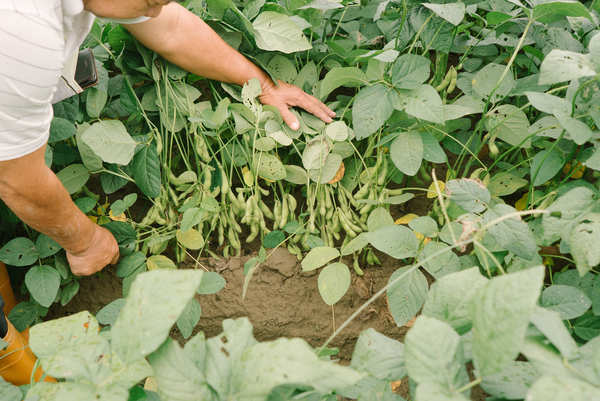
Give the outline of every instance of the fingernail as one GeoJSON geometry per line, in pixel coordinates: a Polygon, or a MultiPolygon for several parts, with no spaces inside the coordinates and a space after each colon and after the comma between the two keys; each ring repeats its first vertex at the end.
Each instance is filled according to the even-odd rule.
{"type": "Polygon", "coordinates": [[[298,130],[299,128],[299,124],[296,120],[296,122],[292,122],[290,126],[292,130],[298,130]]]}

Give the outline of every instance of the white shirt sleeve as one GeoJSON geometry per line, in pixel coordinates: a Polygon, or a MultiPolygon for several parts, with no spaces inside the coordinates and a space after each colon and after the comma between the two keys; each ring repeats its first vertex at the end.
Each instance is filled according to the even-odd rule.
{"type": "Polygon", "coordinates": [[[49,129],[53,114],[50,102],[58,82],[64,61],[64,37],[58,14],[57,1],[50,0],[46,2],[3,2],[0,6],[0,78],[0,160],[11,160],[28,154],[38,149],[48,141],[49,129]]]}

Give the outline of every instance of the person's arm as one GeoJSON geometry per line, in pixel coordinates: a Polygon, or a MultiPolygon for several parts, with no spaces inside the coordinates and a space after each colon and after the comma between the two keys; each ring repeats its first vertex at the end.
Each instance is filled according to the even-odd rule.
{"type": "Polygon", "coordinates": [[[77,275],[90,275],[100,270],[110,263],[116,263],[119,256],[118,245],[109,231],[95,224],[79,210],[58,178],[45,164],[44,158],[46,146],[34,152],[22,157],[6,161],[0,161],[0,197],[7,205],[24,223],[54,239],[65,249],[72,272],[77,275]]]}
{"type": "Polygon", "coordinates": [[[289,107],[298,106],[329,123],[336,114],[316,98],[307,94],[299,88],[281,81],[276,86],[267,74],[226,43],[202,20],[179,4],[171,3],[162,9],[159,16],[138,24],[124,25],[138,40],[170,61],[188,71],[207,78],[242,85],[254,77],[260,81],[262,89],[261,102],[278,108],[285,122],[293,129],[298,129],[299,125],[295,116],[289,111],[289,107]]]}

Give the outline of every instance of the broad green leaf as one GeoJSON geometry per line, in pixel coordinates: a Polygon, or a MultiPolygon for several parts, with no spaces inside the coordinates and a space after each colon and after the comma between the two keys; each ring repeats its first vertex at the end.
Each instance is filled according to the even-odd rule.
{"type": "Polygon", "coordinates": [[[555,401],[594,400],[600,398],[600,390],[596,387],[586,382],[570,377],[566,377],[559,375],[554,376],[546,375],[536,381],[530,389],[527,395],[527,401],[544,401],[551,400],[555,401]]]}
{"type": "Polygon", "coordinates": [[[416,393],[415,399],[418,401],[468,401],[468,399],[461,393],[456,392],[449,389],[445,386],[432,382],[425,382],[417,385],[415,395],[416,393]]]}
{"type": "Polygon", "coordinates": [[[20,389],[16,386],[12,384],[7,382],[2,378],[0,376],[0,398],[4,401],[20,401],[23,399],[23,395],[20,389]]]}
{"type": "Polygon", "coordinates": [[[366,372],[377,379],[393,381],[402,379],[407,373],[404,360],[404,344],[380,333],[370,328],[363,331],[360,335],[355,345],[350,366],[360,372],[366,372]]]}
{"type": "Polygon", "coordinates": [[[136,146],[136,142],[132,139],[123,123],[118,120],[105,120],[93,124],[82,133],[81,139],[87,145],[105,162],[123,165],[127,165],[133,157],[136,146]]]}
{"type": "Polygon", "coordinates": [[[403,173],[410,176],[414,176],[418,171],[422,163],[424,152],[424,148],[422,138],[418,132],[412,131],[408,131],[399,134],[390,147],[390,156],[395,166],[403,173]]]}
{"type": "Polygon", "coordinates": [[[565,113],[569,113],[571,109],[571,105],[564,99],[547,93],[533,92],[524,92],[533,107],[542,112],[550,114],[555,114],[556,112],[565,113]]]}
{"type": "Polygon", "coordinates": [[[543,307],[552,311],[559,312],[562,320],[567,320],[576,318],[584,314],[591,307],[591,301],[585,293],[576,287],[565,285],[551,285],[542,292],[540,303],[543,307]]]}
{"type": "Polygon", "coordinates": [[[455,202],[467,212],[479,213],[485,210],[491,199],[491,196],[487,188],[479,181],[472,179],[463,178],[447,181],[445,189],[451,200],[455,202]]]}
{"type": "Polygon", "coordinates": [[[41,259],[49,257],[54,255],[59,252],[62,248],[58,243],[49,237],[41,233],[36,240],[36,247],[39,253],[39,258],[41,259]]]}
{"type": "Polygon", "coordinates": [[[291,53],[311,49],[312,46],[292,19],[286,15],[271,11],[263,11],[253,22],[253,26],[256,33],[255,39],[258,47],[263,50],[272,51],[280,51],[284,53],[291,53]]]}
{"type": "Polygon", "coordinates": [[[79,191],[83,187],[90,177],[90,175],[87,169],[84,165],[80,164],[71,164],[60,171],[56,174],[59,179],[65,188],[71,195],[79,191]]]}
{"type": "Polygon", "coordinates": [[[399,225],[393,225],[380,228],[375,231],[366,233],[369,241],[376,249],[389,255],[397,259],[403,259],[415,256],[418,246],[418,242],[413,232],[406,227],[399,225]]]}
{"type": "Polygon", "coordinates": [[[408,224],[409,227],[416,232],[420,233],[427,237],[432,237],[436,236],[439,230],[436,221],[432,218],[428,216],[419,216],[410,221],[408,224]]]}
{"type": "Polygon", "coordinates": [[[420,133],[423,146],[423,159],[424,159],[433,163],[445,163],[447,160],[447,156],[437,140],[433,135],[428,132],[422,131],[424,132],[418,132],[420,133]]]}
{"type": "Polygon", "coordinates": [[[203,295],[209,294],[213,294],[218,292],[225,287],[226,281],[221,275],[215,272],[205,272],[203,276],[201,284],[197,291],[198,294],[203,295]]]}
{"type": "Polygon", "coordinates": [[[542,287],[544,274],[544,266],[539,266],[507,275],[495,277],[479,290],[478,296],[479,300],[474,303],[473,314],[473,343],[472,348],[474,364],[480,374],[486,376],[500,372],[512,361],[517,357],[523,343],[528,323],[533,312],[542,287]]]}
{"type": "Polygon", "coordinates": [[[76,128],[74,124],[70,121],[66,119],[58,117],[54,117],[51,122],[49,138],[48,143],[53,143],[65,140],[75,135],[76,133],[76,128]]]}
{"type": "Polygon", "coordinates": [[[403,89],[417,89],[429,78],[430,72],[430,60],[422,56],[410,54],[404,54],[396,59],[392,68],[392,83],[396,88],[403,89]]]}
{"type": "Polygon", "coordinates": [[[272,249],[277,247],[282,243],[284,242],[286,237],[283,231],[279,230],[275,230],[270,232],[263,238],[263,246],[268,249],[272,249]]]}
{"type": "Polygon", "coordinates": [[[57,270],[49,266],[43,265],[32,267],[25,276],[25,283],[32,297],[41,305],[45,307],[49,307],[54,302],[60,286],[61,278],[57,270]]]}
{"type": "Polygon", "coordinates": [[[299,185],[305,185],[308,181],[308,177],[306,171],[302,167],[295,165],[285,165],[286,175],[285,180],[294,184],[299,185]]]}
{"type": "Polygon", "coordinates": [[[452,251],[450,247],[443,243],[439,242],[432,242],[427,243],[419,255],[418,260],[423,262],[423,266],[427,271],[430,274],[437,280],[446,275],[457,272],[461,269],[460,261],[457,255],[452,251]],[[448,251],[437,256],[433,257],[433,255],[444,250],[448,251]]]}
{"type": "Polygon", "coordinates": [[[443,124],[445,122],[441,99],[439,94],[431,85],[422,85],[419,87],[409,92],[404,100],[406,104],[405,109],[406,113],[423,120],[435,123],[443,124]]]}
{"type": "Polygon", "coordinates": [[[494,103],[509,95],[516,85],[513,75],[510,71],[502,78],[506,66],[494,63],[488,64],[475,74],[472,80],[472,86],[475,93],[478,97],[485,100],[491,97],[491,102],[494,103]]]}
{"type": "Polygon", "coordinates": [[[412,327],[408,332],[405,339],[405,362],[409,376],[417,383],[434,383],[446,388],[455,390],[461,387],[469,381],[466,370],[463,351],[460,336],[447,324],[434,318],[423,316],[419,316],[412,327]]]}
{"type": "Polygon", "coordinates": [[[575,359],[577,355],[578,349],[577,345],[561,319],[561,315],[556,311],[551,310],[541,307],[537,307],[531,318],[531,323],[535,325],[558,350],[568,359],[575,359]]]}
{"type": "Polygon", "coordinates": [[[380,129],[392,114],[393,108],[391,103],[388,98],[388,88],[381,84],[378,84],[361,89],[354,99],[354,103],[352,109],[352,118],[355,134],[357,139],[364,139],[380,129]]]}
{"type": "Polygon", "coordinates": [[[133,252],[133,253],[124,257],[120,259],[118,264],[116,273],[119,278],[124,278],[130,275],[146,262],[146,256],[141,252],[133,252]]]}
{"type": "Polygon", "coordinates": [[[106,90],[101,89],[97,87],[87,88],[89,89],[85,92],[86,98],[86,111],[89,116],[93,118],[97,118],[99,117],[107,102],[108,98],[108,94],[106,90]]]}
{"type": "Polygon", "coordinates": [[[189,301],[194,295],[202,280],[202,271],[196,270],[158,270],[139,274],[131,286],[126,302],[111,330],[112,347],[125,363],[132,362],[149,354],[158,348],[168,335],[171,328],[189,301]]]}
{"type": "Polygon", "coordinates": [[[340,120],[341,121],[336,121],[328,125],[325,130],[325,134],[333,141],[344,141],[348,138],[349,130],[345,122],[340,120]]]}
{"type": "Polygon", "coordinates": [[[367,222],[367,226],[369,231],[375,231],[380,228],[394,224],[394,220],[388,210],[382,207],[377,207],[370,213],[367,222]]]}
{"type": "Polygon", "coordinates": [[[334,390],[349,387],[361,379],[362,375],[350,368],[341,366],[329,361],[321,360],[313,350],[304,340],[281,338],[271,342],[258,343],[248,348],[234,368],[231,379],[232,383],[232,394],[229,399],[235,399],[241,401],[263,401],[271,390],[278,385],[289,383],[310,385],[319,393],[329,393],[334,390]]]}
{"type": "Polygon", "coordinates": [[[531,144],[529,129],[529,122],[524,112],[515,106],[510,104],[504,104],[495,108],[486,114],[485,125],[487,129],[492,136],[497,137],[502,140],[513,146],[529,148],[531,144]]]}
{"type": "Polygon", "coordinates": [[[600,214],[596,213],[591,213],[586,215],[586,219],[573,228],[569,235],[565,240],[569,243],[571,253],[575,261],[578,270],[581,275],[586,273],[600,263],[600,248],[595,245],[600,238],[600,214]]]}
{"type": "Polygon", "coordinates": [[[208,212],[198,207],[192,207],[184,211],[181,221],[180,230],[186,232],[190,230],[197,225],[208,218],[208,212]]]}
{"type": "Polygon", "coordinates": [[[465,4],[461,2],[455,2],[457,3],[443,4],[438,4],[424,3],[423,6],[433,11],[438,16],[456,26],[460,24],[464,18],[466,9],[465,4]]]}
{"type": "Polygon", "coordinates": [[[143,194],[151,198],[154,198],[160,195],[161,187],[161,173],[160,164],[157,151],[154,145],[146,146],[136,154],[131,165],[132,175],[137,186],[139,187],[143,194]]]}
{"type": "Polygon", "coordinates": [[[395,271],[390,278],[388,282],[387,299],[390,311],[396,324],[401,327],[412,319],[422,307],[427,297],[428,285],[427,280],[423,274],[417,269],[411,270],[412,266],[406,266],[395,271]],[[390,285],[393,281],[394,284],[390,285]]]}
{"type": "Polygon", "coordinates": [[[302,271],[311,271],[323,266],[334,259],[340,256],[339,250],[329,247],[323,246],[314,248],[305,256],[301,263],[302,271]]]}
{"type": "Polygon", "coordinates": [[[173,261],[166,256],[162,255],[154,255],[149,257],[146,261],[147,267],[149,271],[156,270],[173,270],[178,268],[173,261]]]}
{"type": "Polygon", "coordinates": [[[298,73],[294,64],[290,59],[284,56],[280,55],[275,55],[269,62],[267,65],[267,68],[272,75],[276,78],[285,82],[290,83],[294,81],[297,77],[298,73]]]}
{"type": "Polygon", "coordinates": [[[257,174],[261,177],[268,180],[274,181],[283,180],[286,176],[286,171],[284,166],[280,159],[275,155],[270,153],[260,152],[256,158],[257,162],[257,174]]]}
{"type": "Polygon", "coordinates": [[[575,80],[587,76],[592,76],[596,75],[595,69],[590,56],[564,50],[554,49],[544,59],[540,67],[540,76],[539,83],[543,85],[546,84],[554,84],[562,82],[575,80]]]}
{"type": "Polygon", "coordinates": [[[161,398],[165,400],[194,401],[200,399],[204,399],[208,400],[212,398],[211,390],[207,383],[203,373],[186,354],[176,341],[168,339],[162,346],[148,357],[150,363],[154,372],[154,377],[158,385],[158,391],[161,398]]]}
{"type": "Polygon", "coordinates": [[[67,305],[74,297],[78,294],[80,287],[79,281],[72,281],[65,285],[60,292],[60,304],[63,306],[67,305]]]}
{"type": "Polygon", "coordinates": [[[525,399],[528,391],[531,386],[540,376],[534,366],[528,362],[518,361],[513,361],[507,367],[497,374],[491,375],[484,377],[481,386],[487,394],[504,399],[525,399]]]}
{"type": "Polygon", "coordinates": [[[351,276],[350,271],[345,264],[339,262],[333,263],[325,267],[320,273],[318,279],[318,286],[319,292],[324,301],[328,305],[333,305],[341,299],[347,291],[351,282],[351,276]]]}
{"type": "MultiPolygon", "coordinates": [[[[34,385],[28,393],[24,401],[56,401],[63,400],[67,401],[76,400],[82,400],[86,399],[90,400],[95,399],[102,399],[100,395],[96,393],[95,388],[92,384],[80,382],[68,382],[54,383],[42,382],[34,385]]],[[[123,396],[127,397],[127,393],[125,390],[123,396]]]]}
{"type": "Polygon", "coordinates": [[[321,184],[327,183],[335,178],[336,175],[339,170],[342,163],[342,156],[336,153],[329,153],[326,158],[324,163],[321,167],[317,169],[313,169],[308,171],[309,177],[314,181],[321,184]]]}
{"type": "Polygon", "coordinates": [[[181,333],[184,338],[187,339],[190,337],[199,320],[201,316],[201,307],[198,301],[194,297],[188,303],[180,316],[177,320],[177,326],[181,333]]]}
{"type": "Polygon", "coordinates": [[[561,126],[566,130],[570,137],[576,144],[581,145],[587,142],[595,134],[587,124],[575,118],[570,117],[566,114],[557,112],[555,115],[561,126]]]}
{"type": "Polygon", "coordinates": [[[367,83],[368,80],[363,71],[356,67],[335,67],[328,72],[320,83],[319,96],[320,100],[325,100],[331,92],[341,86],[348,87],[359,87],[367,83]]]}
{"type": "Polygon", "coordinates": [[[321,168],[324,164],[330,150],[329,146],[324,137],[317,137],[312,140],[308,142],[302,154],[302,161],[304,168],[308,170],[321,168]]]}
{"type": "Polygon", "coordinates": [[[368,237],[367,237],[366,233],[361,233],[341,248],[340,252],[342,256],[346,256],[359,251],[365,248],[369,243],[368,237]]]}
{"type": "Polygon", "coordinates": [[[471,326],[471,309],[479,289],[485,285],[488,280],[480,274],[478,267],[474,267],[467,270],[449,274],[437,280],[431,287],[422,313],[426,316],[432,317],[445,322],[452,326],[459,334],[463,334],[469,330],[471,326]]]}
{"type": "Polygon", "coordinates": [[[578,1],[570,0],[563,0],[561,1],[551,1],[537,2],[538,4],[533,9],[533,17],[535,20],[546,24],[561,20],[565,17],[584,17],[593,22],[593,18],[585,6],[578,1]]]}
{"type": "MultiPolygon", "coordinates": [[[[318,74],[317,65],[312,61],[310,61],[304,65],[299,72],[293,83],[296,87],[303,88],[307,85],[312,89],[319,79],[318,74]]],[[[318,96],[318,93],[312,93],[313,95],[318,96]]]]}
{"type": "Polygon", "coordinates": [[[512,194],[524,186],[528,185],[528,181],[512,173],[508,172],[499,172],[492,177],[488,185],[488,189],[491,195],[499,197],[504,196],[510,195],[512,194]]]}
{"type": "Polygon", "coordinates": [[[20,267],[24,266],[28,266],[36,262],[39,258],[39,252],[34,243],[26,237],[19,237],[11,240],[0,249],[0,261],[12,266],[20,267]]]}
{"type": "Polygon", "coordinates": [[[96,315],[98,322],[103,325],[112,325],[116,320],[121,310],[125,303],[125,298],[118,298],[103,307],[96,315]]]}
{"type": "MultiPolygon", "coordinates": [[[[528,260],[532,260],[538,253],[535,239],[527,224],[521,220],[520,215],[502,220],[488,228],[488,232],[502,248],[508,250],[516,255],[528,260]]],[[[505,204],[497,204],[490,207],[484,215],[484,223],[488,224],[493,221],[499,219],[503,216],[518,212],[512,207],[505,204]]]]}
{"type": "Polygon", "coordinates": [[[552,150],[542,150],[535,155],[531,163],[530,175],[533,181],[534,186],[542,185],[554,177],[562,168],[565,162],[563,154],[555,148],[552,150]]]}

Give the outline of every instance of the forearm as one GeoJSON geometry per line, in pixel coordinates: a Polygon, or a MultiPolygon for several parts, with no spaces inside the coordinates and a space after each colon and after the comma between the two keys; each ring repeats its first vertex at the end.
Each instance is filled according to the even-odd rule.
{"type": "Polygon", "coordinates": [[[163,9],[160,16],[142,24],[125,26],[138,40],[170,61],[184,69],[198,75],[219,81],[241,85],[253,78],[257,78],[263,86],[273,84],[267,74],[230,46],[220,37],[201,19],[178,4],[172,3],[163,9]],[[157,39],[157,32],[169,38],[157,39]]]}
{"type": "Polygon", "coordinates": [[[85,251],[89,246],[94,235],[95,225],[79,210],[58,178],[44,163],[44,148],[31,154],[11,161],[0,162],[0,197],[15,214],[24,222],[34,229],[47,235],[56,241],[69,252],[75,254],[85,251]]]}

